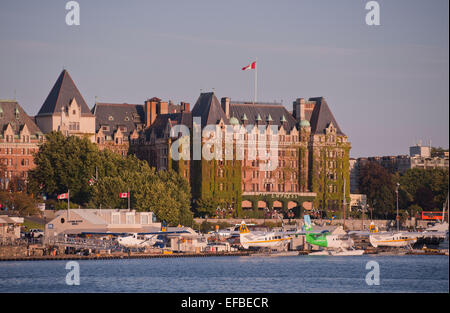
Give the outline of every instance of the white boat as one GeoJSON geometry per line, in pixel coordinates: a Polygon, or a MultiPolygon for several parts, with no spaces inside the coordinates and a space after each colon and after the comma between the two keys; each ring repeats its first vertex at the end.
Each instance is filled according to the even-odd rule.
{"type": "Polygon", "coordinates": [[[369,235],[370,243],[375,247],[402,247],[411,246],[417,241],[417,237],[413,235],[406,233],[398,232],[400,233],[378,233],[369,235]]]}
{"type": "Polygon", "coordinates": [[[363,255],[365,251],[364,250],[360,250],[352,249],[350,250],[342,249],[340,250],[323,250],[316,252],[309,253],[308,255],[313,256],[352,256],[363,255]]]}
{"type": "Polygon", "coordinates": [[[335,251],[331,251],[331,255],[336,256],[350,256],[363,255],[365,251],[363,250],[358,250],[354,249],[356,250],[351,250],[335,251]]]}
{"type": "Polygon", "coordinates": [[[322,251],[312,252],[307,255],[312,256],[327,256],[332,255],[328,252],[330,251],[324,250],[320,250],[322,251]]]}

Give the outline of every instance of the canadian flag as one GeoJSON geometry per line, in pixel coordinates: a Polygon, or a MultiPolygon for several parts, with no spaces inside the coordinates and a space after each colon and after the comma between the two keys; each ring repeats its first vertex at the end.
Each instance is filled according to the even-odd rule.
{"type": "Polygon", "coordinates": [[[256,67],[256,61],[255,61],[249,65],[242,68],[242,70],[255,69],[256,67]]]}
{"type": "Polygon", "coordinates": [[[68,197],[68,193],[64,193],[59,195],[58,194],[57,199],[67,199],[68,197]]]}
{"type": "Polygon", "coordinates": [[[127,192],[125,193],[120,193],[120,198],[128,198],[129,197],[129,193],[127,192]]]}

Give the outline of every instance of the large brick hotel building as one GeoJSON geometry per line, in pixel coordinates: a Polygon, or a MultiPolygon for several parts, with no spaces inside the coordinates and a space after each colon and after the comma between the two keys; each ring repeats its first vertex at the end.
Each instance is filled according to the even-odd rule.
{"type": "MultiPolygon", "coordinates": [[[[3,164],[2,184],[8,183],[15,177],[21,180],[20,187],[26,185],[27,171],[34,167],[32,154],[44,140],[43,134],[57,129],[67,135],[87,136],[102,149],[110,149],[124,156],[130,152],[160,170],[175,169],[190,182],[194,206],[198,199],[213,198],[222,202],[222,206],[234,209],[235,215],[242,216],[245,211],[261,212],[264,208],[286,210],[293,209],[298,216],[300,208],[310,209],[315,208],[331,213],[340,211],[344,202],[349,203],[349,156],[350,144],[341,130],[324,98],[297,99],[293,102],[292,113],[279,103],[257,103],[232,101],[224,96],[220,102],[213,92],[201,93],[191,112],[189,103],[182,102],[178,105],[153,97],[142,104],[96,103],[90,111],[80,92],[67,71],[63,69],[35,118],[28,116],[16,101],[4,101],[0,103],[0,121],[2,125],[0,136],[0,158],[3,164]],[[250,131],[234,136],[244,136],[244,143],[261,141],[264,132],[267,145],[276,138],[278,145],[276,170],[261,170],[260,165],[267,161],[256,155],[250,157],[247,143],[243,145],[244,157],[240,160],[192,160],[192,139],[189,160],[173,160],[170,153],[173,142],[178,139],[170,136],[171,129],[176,125],[185,125],[192,135],[196,130],[193,123],[196,117],[201,117],[201,129],[208,124],[223,130],[229,125],[238,133],[245,129],[250,131]],[[274,126],[277,131],[276,135],[270,133],[274,126]]],[[[207,139],[201,138],[203,146],[207,139]]]]}
{"type": "MultiPolygon", "coordinates": [[[[294,102],[292,114],[280,103],[263,103],[235,102],[225,97],[219,101],[213,92],[201,94],[190,113],[188,105],[182,103],[180,112],[168,113],[166,109],[167,103],[155,98],[146,101],[144,106],[145,126],[137,138],[131,141],[130,152],[159,169],[173,168],[191,182],[193,201],[203,198],[214,198],[222,201],[228,207],[232,207],[240,215],[247,210],[257,211],[265,208],[285,210],[293,209],[299,215],[299,208],[311,209],[312,207],[322,209],[330,214],[334,211],[340,211],[344,201],[344,189],[346,196],[346,203],[350,202],[349,189],[349,155],[350,145],[345,134],[341,130],[324,98],[298,99],[294,102]],[[170,133],[171,128],[180,124],[185,125],[193,135],[194,117],[201,117],[201,129],[207,125],[215,125],[224,131],[229,124],[239,133],[239,129],[254,125],[249,134],[244,134],[246,143],[260,140],[261,125],[266,135],[270,133],[269,127],[277,127],[278,153],[278,165],[274,171],[261,171],[259,164],[266,161],[259,158],[249,157],[248,145],[244,145],[244,158],[229,160],[193,160],[191,151],[189,159],[176,161],[171,158],[170,150],[171,144],[178,138],[171,138],[170,133]]],[[[202,138],[202,146],[208,139],[202,138]]]]}

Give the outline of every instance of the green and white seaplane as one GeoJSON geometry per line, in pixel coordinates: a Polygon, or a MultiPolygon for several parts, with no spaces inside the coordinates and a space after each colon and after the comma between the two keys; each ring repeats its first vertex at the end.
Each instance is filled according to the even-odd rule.
{"type": "Polygon", "coordinates": [[[358,250],[354,249],[354,242],[346,233],[342,234],[335,234],[328,232],[322,232],[320,233],[314,232],[312,224],[309,215],[305,215],[304,218],[305,223],[304,228],[302,233],[305,235],[307,243],[324,248],[323,250],[316,252],[309,253],[309,255],[320,255],[341,256],[362,255],[364,252],[364,250],[358,250]]]}

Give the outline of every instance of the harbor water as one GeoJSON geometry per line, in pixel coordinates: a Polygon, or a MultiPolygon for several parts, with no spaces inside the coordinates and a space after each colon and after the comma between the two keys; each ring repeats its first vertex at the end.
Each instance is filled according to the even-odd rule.
{"type": "Polygon", "coordinates": [[[79,261],[80,285],[66,285],[66,275],[70,272],[66,268],[66,261],[34,261],[0,262],[0,292],[49,292],[53,293],[66,292],[178,292],[200,293],[209,292],[279,293],[338,292],[360,292],[364,293],[381,292],[408,293],[449,292],[449,283],[448,256],[437,255],[433,256],[406,255],[400,256],[379,256],[366,255],[362,256],[331,257],[323,256],[247,257],[170,258],[156,259],[91,260],[79,261]],[[365,280],[370,270],[365,267],[369,261],[376,261],[379,265],[379,285],[368,285],[365,280]]]}

